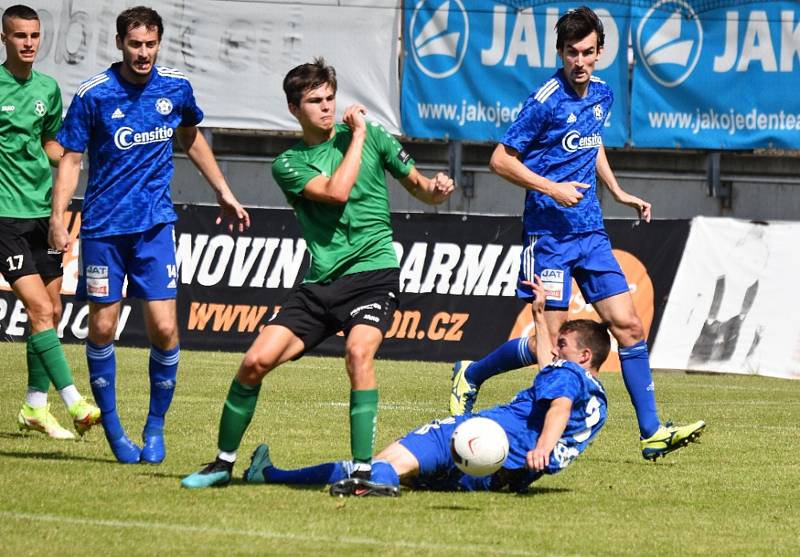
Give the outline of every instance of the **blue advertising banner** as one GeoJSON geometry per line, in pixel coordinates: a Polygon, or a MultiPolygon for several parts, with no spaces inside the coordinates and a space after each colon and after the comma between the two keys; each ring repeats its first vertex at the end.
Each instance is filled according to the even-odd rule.
{"type": "MultiPolygon", "coordinates": [[[[554,28],[559,16],[577,5],[573,2],[553,2],[518,11],[503,4],[485,0],[419,0],[404,6],[404,58],[401,103],[401,120],[404,134],[412,137],[488,141],[498,140],[517,115],[525,99],[562,65],[555,48],[556,37],[554,28]]],[[[615,92],[615,103],[606,123],[605,145],[622,147],[628,138],[628,118],[629,110],[627,40],[630,20],[628,3],[598,2],[591,5],[602,19],[605,29],[605,48],[594,73],[609,84],[615,92]]]]}
{"type": "Polygon", "coordinates": [[[636,147],[700,148],[715,149],[800,148],[800,104],[796,98],[800,87],[800,4],[796,1],[776,1],[730,2],[729,7],[697,12],[696,0],[659,0],[648,8],[636,7],[632,9],[632,35],[636,59],[633,76],[632,113],[632,142],[636,147]]]}

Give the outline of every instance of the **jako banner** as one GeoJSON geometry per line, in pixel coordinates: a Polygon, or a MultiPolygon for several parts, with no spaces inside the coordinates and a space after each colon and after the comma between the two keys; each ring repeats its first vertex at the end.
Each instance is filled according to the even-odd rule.
{"type": "MultiPolygon", "coordinates": [[[[509,6],[487,0],[421,0],[404,6],[404,53],[401,110],[404,134],[414,137],[491,141],[498,140],[519,112],[525,99],[562,66],[555,48],[556,40],[555,25],[559,17],[577,5],[573,2],[552,2],[517,11],[509,6]]],[[[627,42],[629,18],[629,8],[626,3],[598,2],[591,4],[605,26],[605,47],[596,67],[596,75],[610,85],[615,95],[614,105],[607,119],[604,143],[609,146],[623,146],[628,138],[628,115],[629,111],[627,42]]]]}
{"type": "Polygon", "coordinates": [[[632,114],[632,139],[634,146],[645,147],[725,149],[800,148],[800,104],[796,98],[800,87],[800,6],[797,1],[775,1],[731,2],[729,7],[697,12],[691,0],[658,0],[650,8],[635,6],[632,10],[632,37],[636,59],[633,75],[632,114]]]}

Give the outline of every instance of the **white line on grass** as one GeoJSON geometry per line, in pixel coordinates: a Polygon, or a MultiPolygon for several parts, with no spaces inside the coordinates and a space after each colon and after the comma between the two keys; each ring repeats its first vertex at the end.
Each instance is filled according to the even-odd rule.
{"type": "MultiPolygon", "coordinates": [[[[463,546],[405,541],[388,542],[371,538],[341,537],[333,537],[305,534],[301,535],[265,530],[245,530],[175,524],[168,524],[130,520],[114,520],[82,518],[43,514],[36,514],[0,511],[0,517],[24,521],[35,521],[49,523],[64,523],[84,526],[88,525],[104,527],[131,528],[138,528],[188,533],[200,533],[231,536],[242,536],[256,538],[332,544],[361,545],[381,547],[437,551],[461,552],[468,548],[463,546]]],[[[530,550],[503,549],[490,545],[484,546],[469,544],[469,553],[500,555],[532,555],[530,550]]]]}

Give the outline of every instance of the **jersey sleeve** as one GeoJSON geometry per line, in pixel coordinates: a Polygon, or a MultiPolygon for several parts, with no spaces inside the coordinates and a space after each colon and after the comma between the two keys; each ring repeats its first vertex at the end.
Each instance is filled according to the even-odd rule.
{"type": "Polygon", "coordinates": [[[407,177],[415,163],[413,159],[410,155],[403,147],[383,126],[376,122],[368,122],[370,138],[374,141],[383,161],[384,167],[396,179],[401,179],[407,177]]]}
{"type": "Polygon", "coordinates": [[[312,179],[320,175],[320,172],[292,155],[284,153],[275,160],[272,166],[272,173],[274,178],[285,195],[290,204],[300,197],[307,183],[312,179]]]}
{"type": "Polygon", "coordinates": [[[60,89],[56,83],[54,82],[48,105],[49,109],[44,119],[42,130],[42,137],[50,139],[55,138],[59,131],[62,123],[62,112],[63,108],[60,89]]]}
{"type": "Polygon", "coordinates": [[[582,390],[582,384],[580,380],[574,372],[558,364],[545,367],[537,376],[536,381],[536,397],[537,401],[544,400],[553,400],[557,398],[566,397],[573,401],[580,397],[582,390]]]}
{"type": "Polygon", "coordinates": [[[547,105],[535,99],[533,94],[526,101],[522,109],[516,119],[507,130],[500,142],[502,144],[512,148],[521,153],[526,152],[531,144],[546,130],[550,114],[550,109],[547,105]]]}
{"type": "Polygon", "coordinates": [[[73,98],[68,110],[66,117],[57,136],[57,141],[66,149],[77,152],[82,153],[87,149],[92,121],[92,116],[90,106],[90,97],[87,95],[81,96],[76,94],[73,98]]]}
{"type": "Polygon", "coordinates": [[[204,113],[197,104],[195,98],[192,87],[189,81],[185,80],[184,100],[181,112],[181,119],[180,126],[185,127],[189,127],[196,126],[201,123],[204,117],[204,113]]]}

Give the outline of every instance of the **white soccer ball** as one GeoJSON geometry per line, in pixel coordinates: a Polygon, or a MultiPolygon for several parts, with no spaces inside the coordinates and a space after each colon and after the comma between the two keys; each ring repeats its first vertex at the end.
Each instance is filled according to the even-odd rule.
{"type": "Polygon", "coordinates": [[[456,427],[451,438],[451,453],[457,467],[466,474],[479,477],[489,475],[500,469],[507,458],[509,446],[507,435],[498,423],[488,418],[480,417],[474,417],[466,420],[456,427]]]}

